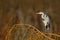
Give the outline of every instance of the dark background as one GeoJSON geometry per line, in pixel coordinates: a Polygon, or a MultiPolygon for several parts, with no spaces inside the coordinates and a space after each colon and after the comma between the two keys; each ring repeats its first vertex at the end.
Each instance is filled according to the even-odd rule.
{"type": "MultiPolygon", "coordinates": [[[[52,29],[53,33],[60,34],[60,0],[0,0],[0,40],[4,40],[5,37],[10,28],[15,24],[19,24],[17,23],[22,24],[20,23],[26,24],[30,24],[36,26],[36,28],[38,28],[41,32],[43,28],[41,25],[43,24],[40,23],[41,21],[40,15],[36,15],[36,13],[41,12],[39,11],[48,12],[49,15],[51,19],[51,23],[52,27],[53,31],[52,29]]],[[[59,39],[58,38],[58,40],[59,40],[59,39]]]]}

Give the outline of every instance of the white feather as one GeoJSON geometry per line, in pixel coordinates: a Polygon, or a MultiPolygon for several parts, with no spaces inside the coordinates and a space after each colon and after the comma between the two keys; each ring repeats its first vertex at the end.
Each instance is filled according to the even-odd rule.
{"type": "MultiPolygon", "coordinates": [[[[45,26],[49,25],[46,23],[50,23],[50,20],[48,14],[47,16],[44,12],[40,12],[36,14],[41,14],[41,18],[43,19],[42,22],[44,23],[44,27],[45,26]]],[[[48,29],[49,29],[49,28],[48,27],[48,29]]]]}

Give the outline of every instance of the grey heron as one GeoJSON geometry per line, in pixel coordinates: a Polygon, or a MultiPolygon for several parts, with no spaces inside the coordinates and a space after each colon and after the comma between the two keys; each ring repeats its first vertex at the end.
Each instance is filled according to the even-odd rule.
{"type": "Polygon", "coordinates": [[[46,29],[47,30],[51,29],[50,28],[50,19],[48,15],[43,12],[40,12],[35,14],[40,14],[42,19],[43,19],[42,22],[43,22],[46,29]]]}

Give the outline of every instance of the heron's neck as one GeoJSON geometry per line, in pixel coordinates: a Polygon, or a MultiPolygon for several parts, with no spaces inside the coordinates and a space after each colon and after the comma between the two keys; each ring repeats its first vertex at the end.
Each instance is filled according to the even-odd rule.
{"type": "Polygon", "coordinates": [[[44,18],[44,14],[40,15],[43,17],[41,18],[44,18]]]}

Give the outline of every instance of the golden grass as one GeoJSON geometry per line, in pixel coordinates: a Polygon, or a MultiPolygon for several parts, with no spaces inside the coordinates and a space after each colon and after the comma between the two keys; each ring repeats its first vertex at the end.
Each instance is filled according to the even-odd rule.
{"type": "MultiPolygon", "coordinates": [[[[34,29],[32,30],[33,31],[33,33],[29,34],[29,35],[28,37],[27,40],[39,40],[40,39],[40,40],[56,40],[50,37],[45,35],[45,34],[53,35],[54,36],[60,37],[60,35],[57,34],[53,34],[53,33],[44,33],[40,31],[38,29],[31,25],[30,24],[16,24],[16,25],[13,25],[13,27],[9,31],[7,34],[5,40],[11,40],[9,39],[9,35],[11,35],[11,32],[13,29],[16,28],[18,25],[20,28],[21,26],[28,26],[28,28],[26,28],[27,29],[27,31],[31,28],[34,29]],[[35,30],[33,31],[33,30],[35,30]],[[34,32],[34,31],[36,31],[34,32]],[[35,34],[34,34],[35,33],[35,34]]],[[[23,40],[23,39],[20,39],[23,40]]]]}

